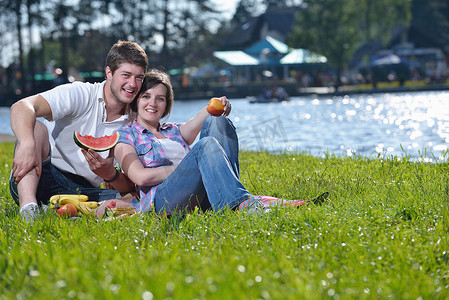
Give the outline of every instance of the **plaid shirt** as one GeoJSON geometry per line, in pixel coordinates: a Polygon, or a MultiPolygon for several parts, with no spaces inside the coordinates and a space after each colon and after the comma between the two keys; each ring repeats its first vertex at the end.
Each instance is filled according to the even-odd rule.
{"type": "MultiPolygon", "coordinates": [[[[123,126],[119,131],[119,143],[123,143],[128,144],[134,147],[139,158],[145,168],[154,168],[172,165],[173,163],[166,158],[165,152],[159,139],[156,137],[148,130],[135,121],[131,123],[123,126]]],[[[136,186],[137,195],[132,201],[131,206],[135,206],[137,211],[148,211],[152,209],[155,193],[159,185],[151,186],[136,186]]],[[[181,144],[186,151],[191,151],[188,145],[181,135],[179,128],[180,124],[178,123],[165,123],[160,126],[159,131],[166,137],[181,144]]]]}

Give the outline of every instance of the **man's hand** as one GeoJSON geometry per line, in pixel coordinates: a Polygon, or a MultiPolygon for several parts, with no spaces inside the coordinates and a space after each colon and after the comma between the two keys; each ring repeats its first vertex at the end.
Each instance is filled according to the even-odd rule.
{"type": "Polygon", "coordinates": [[[15,182],[17,183],[27,174],[32,170],[35,169],[37,176],[40,176],[41,172],[41,167],[39,159],[37,153],[34,141],[26,141],[28,142],[17,143],[14,156],[12,170],[13,177],[15,182]]]}
{"type": "Polygon", "coordinates": [[[87,161],[91,170],[97,175],[106,180],[111,179],[115,175],[114,158],[114,148],[110,149],[108,157],[106,158],[101,157],[98,153],[91,149],[88,150],[82,149],[81,150],[87,161]]]}

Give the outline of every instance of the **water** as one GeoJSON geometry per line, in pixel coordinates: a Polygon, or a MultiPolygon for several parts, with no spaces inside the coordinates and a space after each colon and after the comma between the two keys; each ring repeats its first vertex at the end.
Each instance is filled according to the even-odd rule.
{"type": "MultiPolygon", "coordinates": [[[[245,99],[231,99],[233,109],[230,116],[237,130],[242,150],[277,152],[303,152],[317,156],[332,154],[339,156],[389,157],[394,156],[400,157],[407,156],[414,160],[434,161],[447,160],[449,140],[449,91],[381,94],[364,94],[341,97],[294,97],[291,101],[284,103],[260,104],[251,104],[245,99]]],[[[180,122],[186,121],[207,104],[207,100],[198,100],[185,102],[175,102],[169,121],[180,122]]],[[[9,124],[9,108],[1,108],[0,113],[0,133],[12,134],[9,124]]]]}
{"type": "Polygon", "coordinates": [[[11,129],[10,126],[10,109],[7,107],[0,107],[0,134],[8,134],[12,135],[13,134],[11,129]]]}

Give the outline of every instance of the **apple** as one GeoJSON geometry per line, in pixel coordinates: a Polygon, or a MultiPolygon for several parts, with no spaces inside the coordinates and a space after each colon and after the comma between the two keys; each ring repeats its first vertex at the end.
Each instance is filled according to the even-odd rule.
{"type": "Polygon", "coordinates": [[[224,107],[222,103],[221,99],[217,98],[211,98],[207,106],[207,111],[210,115],[215,116],[220,116],[222,115],[224,111],[224,107]]]}
{"type": "Polygon", "coordinates": [[[74,205],[73,205],[69,203],[64,205],[56,211],[61,216],[69,217],[74,216],[75,216],[79,213],[78,212],[74,205]]]}

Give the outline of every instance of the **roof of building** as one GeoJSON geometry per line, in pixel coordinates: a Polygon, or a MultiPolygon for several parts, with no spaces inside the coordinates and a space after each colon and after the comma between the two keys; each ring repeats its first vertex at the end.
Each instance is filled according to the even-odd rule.
{"type": "Polygon", "coordinates": [[[283,57],[280,61],[281,64],[293,64],[314,63],[325,63],[327,62],[327,58],[323,56],[309,51],[310,50],[300,49],[292,49],[288,54],[283,57]]]}
{"type": "Polygon", "coordinates": [[[217,58],[232,66],[244,66],[267,65],[287,65],[311,63],[326,63],[327,61],[326,57],[309,51],[305,49],[291,49],[285,44],[269,36],[264,39],[256,43],[243,51],[216,51],[212,54],[217,58]]]}
{"type": "Polygon", "coordinates": [[[275,31],[286,38],[287,34],[290,32],[295,20],[296,12],[300,9],[297,7],[285,7],[281,8],[271,8],[261,15],[256,17],[250,17],[245,23],[236,25],[234,33],[224,40],[222,50],[233,50],[244,49],[248,47],[263,38],[262,28],[266,25],[267,31],[275,31]]]}
{"type": "Polygon", "coordinates": [[[263,50],[267,49],[271,52],[273,52],[279,54],[284,54],[288,53],[289,50],[287,45],[269,36],[267,36],[267,37],[263,39],[246,49],[245,52],[251,54],[257,54],[257,55],[263,51],[263,50]]]}
{"type": "Polygon", "coordinates": [[[237,66],[242,66],[257,65],[259,64],[259,60],[249,55],[242,51],[216,51],[212,53],[216,57],[230,65],[237,66]]]}

